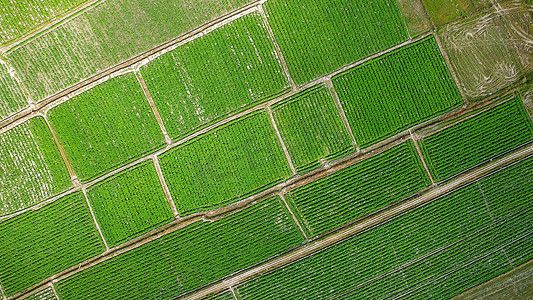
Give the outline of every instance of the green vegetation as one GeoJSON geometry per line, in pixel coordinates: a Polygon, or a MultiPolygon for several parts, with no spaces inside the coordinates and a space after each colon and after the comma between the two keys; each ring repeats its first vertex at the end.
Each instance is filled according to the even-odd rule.
{"type": "Polygon", "coordinates": [[[430,36],[424,40],[414,43],[358,66],[334,77],[333,82],[358,145],[364,147],[374,143],[414,125],[461,105],[462,101],[459,92],[440,52],[434,37],[430,36]]]}
{"type": "Polygon", "coordinates": [[[322,85],[306,90],[279,103],[272,107],[272,113],[276,124],[294,165],[298,171],[303,171],[311,169],[320,164],[319,160],[324,158],[332,160],[342,156],[349,152],[354,151],[350,138],[346,131],[332,97],[326,88],[322,85]]]}
{"type": "Polygon", "coordinates": [[[279,199],[275,197],[264,201],[245,210],[211,223],[197,222],[134,249],[124,254],[112,258],[59,282],[56,289],[61,299],[170,299],[175,297],[280,253],[302,242],[303,238],[279,199]]]}
{"type": "Polygon", "coordinates": [[[104,246],[99,236],[83,195],[81,192],[76,192],[47,205],[36,211],[29,211],[15,217],[0,222],[0,258],[0,281],[5,292],[9,296],[21,291],[67,268],[77,264],[104,251],[104,246]]]}
{"type": "Polygon", "coordinates": [[[473,167],[487,160],[525,143],[533,138],[533,126],[519,98],[507,102],[420,140],[419,144],[433,176],[436,181],[440,181],[473,167]]]}
{"type": "Polygon", "coordinates": [[[206,299],[215,300],[234,300],[234,298],[231,292],[232,291],[227,291],[218,294],[206,297],[206,299]]]}
{"type": "Polygon", "coordinates": [[[331,1],[299,0],[268,0],[264,6],[275,37],[285,57],[290,73],[296,84],[300,85],[338,69],[345,65],[398,44],[408,38],[402,17],[395,1],[390,0],[364,1],[337,0],[331,1]]]}
{"type": "Polygon", "coordinates": [[[149,0],[107,0],[91,9],[87,10],[48,32],[9,52],[7,58],[19,73],[34,100],[39,101],[87,78],[182,35],[239,7],[252,1],[246,0],[211,1],[195,1],[187,4],[180,0],[153,1],[149,0]]]}
{"type": "Polygon", "coordinates": [[[173,213],[167,201],[152,161],[148,161],[124,171],[88,189],[87,196],[107,244],[112,247],[166,223],[173,219],[173,213]]]}
{"type": "Polygon", "coordinates": [[[27,106],[29,104],[25,98],[19,85],[14,78],[10,76],[7,66],[0,60],[0,120],[3,119],[27,106]]]}
{"type": "Polygon", "coordinates": [[[27,298],[24,299],[26,300],[57,300],[53,291],[52,288],[47,288],[35,294],[34,294],[27,298]]]}
{"type": "Polygon", "coordinates": [[[141,71],[171,138],[176,139],[182,138],[199,129],[222,119],[229,115],[282,92],[288,85],[271,39],[260,15],[254,13],[238,19],[179,47],[175,50],[160,57],[146,66],[141,71]]]}
{"type": "Polygon", "coordinates": [[[510,262],[517,266],[533,257],[527,243],[533,241],[533,209],[527,202],[533,195],[533,183],[529,179],[533,171],[533,159],[531,158],[445,196],[386,223],[359,234],[352,238],[275,271],[268,273],[241,285],[237,289],[242,299],[289,299],[334,297],[344,299],[369,298],[373,299],[405,297],[418,299],[439,298],[449,299],[463,291],[501,274],[513,267],[510,262]],[[479,187],[489,186],[500,193],[485,199],[479,187]],[[493,207],[501,207],[506,213],[502,219],[492,219],[493,207]],[[516,252],[507,251],[512,248],[521,250],[516,252]]]}
{"type": "Polygon", "coordinates": [[[89,0],[48,0],[44,1],[18,0],[16,2],[8,0],[0,0],[0,32],[0,44],[16,39],[28,33],[41,25],[45,24],[53,19],[57,16],[89,0]]]}
{"type": "Polygon", "coordinates": [[[78,178],[83,181],[87,181],[137,158],[147,153],[164,146],[164,137],[149,105],[134,75],[130,73],[123,76],[111,79],[73,98],[49,111],[49,119],[61,142],[78,178]]]}
{"type": "Polygon", "coordinates": [[[468,15],[474,11],[474,7],[471,0],[444,0],[446,1],[438,0],[422,0],[425,6],[430,18],[436,27],[448,23],[457,19],[468,15]]]}
{"type": "Polygon", "coordinates": [[[310,236],[318,235],[353,220],[385,207],[428,186],[430,183],[412,142],[410,141],[394,147],[379,155],[366,159],[361,162],[289,192],[286,197],[304,228],[310,236]]]}
{"type": "Polygon", "coordinates": [[[46,123],[42,117],[36,117],[11,129],[0,135],[0,216],[9,214],[18,211],[36,204],[69,188],[71,183],[69,174],[46,123]]]}
{"type": "Polygon", "coordinates": [[[174,202],[180,215],[184,215],[209,208],[220,206],[254,193],[290,177],[291,172],[278,139],[266,112],[259,111],[215,129],[189,142],[171,150],[161,155],[160,162],[162,171],[174,202]]]}

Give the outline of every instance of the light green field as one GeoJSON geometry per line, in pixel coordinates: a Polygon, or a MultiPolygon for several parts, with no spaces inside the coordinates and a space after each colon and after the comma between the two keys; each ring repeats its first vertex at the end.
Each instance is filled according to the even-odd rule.
{"type": "Polygon", "coordinates": [[[284,252],[288,249],[301,243],[304,239],[278,197],[264,201],[250,208],[236,214],[211,223],[197,222],[130,251],[126,254],[115,257],[59,282],[56,289],[61,299],[170,299],[277,254],[284,252]]]}
{"type": "Polygon", "coordinates": [[[115,246],[172,220],[174,216],[162,188],[152,161],[142,164],[126,170],[88,189],[87,196],[103,235],[109,247],[115,246]]]}
{"type": "Polygon", "coordinates": [[[71,179],[47,125],[42,117],[35,117],[15,127],[0,135],[0,216],[7,215],[34,205],[67,189],[71,186],[71,179]]]}
{"type": "Polygon", "coordinates": [[[322,85],[306,90],[279,103],[272,107],[272,113],[276,124],[294,165],[298,171],[305,171],[311,169],[320,165],[320,159],[325,159],[332,160],[348,153],[354,151],[350,138],[342,122],[340,115],[328,90],[322,85]]]}
{"type": "Polygon", "coordinates": [[[28,105],[28,103],[24,96],[20,86],[13,77],[9,74],[8,69],[4,64],[0,63],[0,120],[5,118],[14,113],[22,109],[28,105]]]}
{"type": "Polygon", "coordinates": [[[123,76],[111,79],[50,110],[48,114],[50,122],[56,132],[79,179],[85,182],[138,158],[142,155],[164,146],[164,138],[161,130],[135,76],[131,72],[123,76]]]}
{"type": "Polygon", "coordinates": [[[407,40],[408,36],[399,10],[395,1],[389,0],[370,1],[366,0],[361,1],[339,0],[328,1],[302,0],[270,0],[265,3],[265,9],[275,37],[287,62],[290,73],[296,84],[300,85],[334,71],[345,65],[386,49],[407,40]]]}
{"type": "Polygon", "coordinates": [[[175,140],[182,138],[201,128],[280,93],[288,87],[288,83],[268,33],[259,14],[254,13],[238,19],[188,43],[157,59],[141,69],[144,78],[163,120],[170,137],[175,140]]]}
{"type": "Polygon", "coordinates": [[[230,203],[266,188],[291,176],[291,171],[278,139],[266,112],[259,111],[211,131],[183,145],[168,151],[159,157],[162,172],[180,216],[230,203]]]}
{"type": "Polygon", "coordinates": [[[9,296],[21,291],[65,269],[103,252],[105,249],[92,218],[82,192],[76,192],[55,201],[36,211],[28,211],[16,217],[0,222],[0,258],[0,280],[5,293],[9,296]]]}

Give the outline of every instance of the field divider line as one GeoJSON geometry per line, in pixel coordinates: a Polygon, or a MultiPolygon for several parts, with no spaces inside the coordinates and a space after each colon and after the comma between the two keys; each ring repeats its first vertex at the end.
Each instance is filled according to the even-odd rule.
{"type": "Polygon", "coordinates": [[[347,118],[343,107],[340,101],[338,94],[335,89],[332,81],[330,77],[325,81],[325,85],[332,97],[336,108],[340,116],[342,122],[351,140],[352,145],[356,151],[357,152],[361,151],[360,150],[354,135],[351,127],[347,118]]]}
{"type": "Polygon", "coordinates": [[[436,30],[433,34],[434,36],[440,51],[447,65],[447,67],[451,74],[456,86],[457,87],[462,98],[465,104],[468,105],[470,102],[467,97],[460,82],[456,73],[453,65],[450,60],[448,55],[444,48],[436,30]]]}
{"type": "Polygon", "coordinates": [[[52,290],[53,293],[56,299],[57,300],[59,300],[60,299],[53,283],[51,281],[49,285],[52,290]]]}
{"type": "Polygon", "coordinates": [[[279,141],[281,145],[283,151],[293,175],[297,174],[297,172],[295,168],[293,163],[286,146],[282,138],[276,123],[275,122],[273,115],[272,110],[270,106],[267,106],[266,109],[267,112],[271,123],[279,141]]]}
{"type": "Polygon", "coordinates": [[[427,165],[421,150],[418,143],[418,140],[412,132],[411,128],[410,130],[409,128],[409,133],[417,152],[419,157],[428,176],[431,182],[432,186],[436,186],[436,182],[435,182],[433,177],[427,165]]]}
{"type": "Polygon", "coordinates": [[[73,187],[76,187],[80,186],[80,183],[77,176],[67,155],[57,135],[57,134],[51,125],[46,115],[43,116],[43,117],[47,125],[55,143],[60,153],[62,159],[68,171],[72,184],[73,187]]]}
{"type": "Polygon", "coordinates": [[[7,300],[7,296],[2,286],[1,281],[0,284],[0,294],[3,300],[7,300]]]}
{"type": "Polygon", "coordinates": [[[161,117],[159,112],[155,104],[140,70],[134,72],[136,78],[139,83],[144,95],[150,106],[165,139],[166,144],[168,145],[172,144],[172,141],[169,136],[161,117]]]}
{"type": "Polygon", "coordinates": [[[159,180],[164,192],[166,198],[168,202],[173,213],[175,219],[177,219],[180,217],[178,212],[167,185],[160,166],[158,157],[154,155],[152,158],[159,180]]]}
{"type": "Polygon", "coordinates": [[[91,215],[94,223],[99,234],[105,246],[106,251],[110,251],[108,250],[110,249],[103,235],[100,227],[97,221],[93,210],[88,199],[87,194],[86,188],[82,187],[82,192],[91,215]]]}
{"type": "Polygon", "coordinates": [[[533,146],[530,145],[492,162],[477,169],[471,171],[451,181],[439,186],[434,187],[424,193],[408,199],[392,206],[388,209],[349,225],[341,228],[332,234],[313,241],[299,248],[273,258],[260,265],[250,269],[246,269],[232,276],[227,277],[193,293],[182,296],[174,299],[200,299],[214,293],[217,293],[226,289],[230,286],[236,286],[248,280],[270,271],[277,269],[297,260],[310,255],[349,238],[363,231],[381,224],[422,205],[426,204],[474,181],[528,156],[533,155],[533,146]]]}
{"type": "Polygon", "coordinates": [[[303,228],[298,219],[294,213],[291,209],[286,200],[283,193],[281,192],[280,191],[279,196],[283,203],[291,215],[292,218],[299,229],[303,235],[306,241],[310,240],[303,228]]]}
{"type": "Polygon", "coordinates": [[[292,90],[295,90],[297,86],[296,85],[290,74],[286,61],[279,45],[271,27],[269,23],[267,15],[263,7],[264,6],[261,2],[258,6],[258,10],[261,15],[264,22],[264,24],[270,36],[271,41],[273,42],[276,53],[280,61],[282,67],[285,73],[288,80],[290,86],[292,90]]]}
{"type": "Polygon", "coordinates": [[[232,287],[230,287],[229,290],[230,291],[232,296],[233,296],[234,300],[239,300],[238,294],[236,290],[232,287]]]}

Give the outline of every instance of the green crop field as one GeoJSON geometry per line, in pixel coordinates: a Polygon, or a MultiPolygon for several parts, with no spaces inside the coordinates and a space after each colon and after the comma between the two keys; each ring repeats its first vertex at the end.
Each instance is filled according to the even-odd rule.
{"type": "Polygon", "coordinates": [[[320,164],[320,159],[325,159],[332,160],[342,156],[354,150],[349,136],[343,124],[332,97],[325,86],[321,85],[304,91],[281,102],[276,104],[272,108],[272,113],[282,138],[287,148],[295,168],[299,171],[303,171],[315,168],[320,164]]]}
{"type": "Polygon", "coordinates": [[[275,37],[285,57],[291,75],[296,84],[300,85],[334,71],[345,65],[356,61],[372,54],[386,49],[407,40],[408,36],[399,10],[395,1],[386,0],[374,1],[362,1],[336,0],[327,2],[310,0],[268,0],[265,5],[265,9],[268,15],[268,19],[275,37]]]}
{"type": "Polygon", "coordinates": [[[286,197],[304,226],[308,234],[312,236],[321,234],[338,226],[366,215],[414,193],[422,189],[430,184],[429,179],[422,166],[412,142],[408,141],[376,156],[365,160],[352,166],[289,192],[286,197]]]}
{"type": "Polygon", "coordinates": [[[160,159],[161,168],[169,188],[173,200],[181,216],[197,211],[219,206],[254,193],[289,177],[291,173],[288,163],[266,112],[260,111],[251,115],[244,117],[199,137],[162,155],[160,159]]]}
{"type": "Polygon", "coordinates": [[[254,13],[238,19],[188,43],[157,59],[141,69],[147,85],[160,113],[170,137],[176,139],[184,137],[200,128],[220,120],[235,112],[246,108],[281,92],[287,87],[288,83],[267,31],[259,14],[254,13]]]}
{"type": "Polygon", "coordinates": [[[171,209],[166,199],[153,163],[150,161],[141,165],[127,170],[88,189],[87,196],[95,215],[96,220],[108,245],[112,247],[168,222],[174,217],[171,209]]]}
{"type": "Polygon", "coordinates": [[[80,298],[101,299],[145,299],[156,298],[169,299],[191,290],[281,252],[299,244],[303,238],[277,196],[258,204],[247,210],[212,223],[197,222],[133,250],[124,255],[116,257],[59,282],[56,289],[61,299],[76,299],[80,298]]]}
{"type": "Polygon", "coordinates": [[[82,192],[77,192],[64,197],[36,211],[29,211],[15,217],[0,222],[0,257],[0,281],[5,292],[9,296],[29,287],[54,274],[93,256],[101,253],[105,250],[102,242],[97,232],[82,192]]]}
{"type": "Polygon", "coordinates": [[[511,268],[509,260],[526,253],[531,259],[531,253],[524,252],[511,255],[509,251],[501,251],[527,241],[533,232],[533,208],[523,209],[513,201],[509,201],[509,197],[523,204],[524,200],[518,199],[533,197],[533,186],[524,179],[533,172],[533,159],[528,159],[506,170],[481,180],[389,222],[371,229],[335,246],[241,285],[237,289],[241,299],[258,299],[271,298],[278,299],[319,298],[332,297],[346,299],[373,298],[450,298],[471,287],[498,275],[511,268]],[[508,190],[486,200],[489,207],[505,205],[506,217],[499,220],[492,219],[492,209],[488,209],[478,184],[498,180],[495,189],[516,184],[525,189],[508,190]],[[523,227],[521,231],[508,231],[510,227],[523,227]]]}
{"type": "Polygon", "coordinates": [[[48,114],[51,125],[57,133],[60,141],[66,152],[78,177],[83,181],[87,181],[137,158],[146,153],[164,146],[164,137],[138,82],[133,73],[111,79],[92,89],[50,110],[48,114]]]}
{"type": "Polygon", "coordinates": [[[10,75],[7,67],[2,62],[0,59],[0,120],[3,119],[27,106],[28,103],[24,96],[20,86],[14,78],[10,75]]]}
{"type": "Polygon", "coordinates": [[[346,72],[335,77],[333,82],[358,145],[364,147],[374,143],[402,130],[456,107],[462,103],[458,90],[433,37],[429,37],[420,41],[351,69],[346,72]]]}
{"type": "Polygon", "coordinates": [[[440,181],[466,170],[476,165],[525,143],[533,139],[533,125],[518,97],[487,111],[436,133],[419,141],[420,145],[432,174],[436,180],[440,181]]]}
{"type": "Polygon", "coordinates": [[[0,300],[149,299],[269,299],[431,299],[510,298],[533,287],[522,275],[533,260],[533,118],[531,87],[533,56],[529,31],[531,0],[498,1],[474,0],[227,0],[213,1],[191,0],[0,0],[0,300]]]}
{"type": "Polygon", "coordinates": [[[69,188],[71,183],[67,169],[62,159],[47,125],[42,117],[35,117],[5,132],[0,135],[0,217],[32,206],[69,188]]]}

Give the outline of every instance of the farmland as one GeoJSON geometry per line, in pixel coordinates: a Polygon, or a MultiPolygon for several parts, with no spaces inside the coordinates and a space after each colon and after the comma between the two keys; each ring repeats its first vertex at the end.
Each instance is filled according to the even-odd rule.
{"type": "Polygon", "coordinates": [[[265,100],[283,91],[288,85],[287,79],[283,71],[271,40],[260,15],[256,13],[252,13],[204,35],[156,59],[141,70],[151,94],[164,122],[166,128],[171,138],[178,139],[185,137],[201,127],[211,124],[251,105],[265,100]]]}
{"type": "Polygon", "coordinates": [[[354,150],[349,136],[343,124],[332,97],[324,85],[308,89],[277,104],[272,107],[272,113],[283,140],[284,140],[293,163],[298,171],[303,171],[315,168],[319,165],[321,159],[333,160],[354,150]]]}
{"type": "Polygon", "coordinates": [[[287,62],[290,73],[297,86],[332,72],[347,64],[383,50],[405,41],[408,37],[396,2],[387,0],[379,1],[359,1],[339,0],[324,2],[309,0],[271,0],[266,2],[265,9],[268,16],[268,21],[287,62]]]}
{"type": "MultiPolygon", "coordinates": [[[[531,70],[529,4],[513,1],[452,0],[441,4],[435,0],[364,0],[360,1],[262,0],[199,1],[125,0],[85,1],[43,0],[36,4],[42,19],[27,15],[27,23],[36,22],[31,34],[23,33],[0,46],[0,300],[151,299],[450,299],[504,274],[531,264],[533,257],[533,118],[530,110],[531,70]],[[42,11],[55,5],[63,9],[42,11]]],[[[10,2],[9,10],[0,6],[0,33],[3,13],[20,5],[10,2]]],[[[506,282],[516,287],[518,278],[506,282]]]]}
{"type": "Polygon", "coordinates": [[[129,73],[121,77],[113,78],[94,88],[77,96],[73,99],[51,109],[48,114],[49,120],[68,156],[79,179],[83,181],[87,181],[137,158],[146,153],[164,147],[164,137],[138,82],[133,74],[129,73]]]}
{"type": "MultiPolygon", "coordinates": [[[[423,299],[428,297],[449,298],[512,267],[500,247],[506,249],[525,242],[533,229],[531,206],[526,210],[507,198],[519,201],[530,198],[533,190],[530,182],[523,179],[533,171],[533,159],[528,159],[500,173],[490,176],[400,217],[358,235],[351,239],[237,287],[238,293],[242,299],[262,299],[267,296],[279,299],[292,299],[306,297],[318,298],[335,296],[345,299],[364,297],[377,298],[393,298],[411,293],[410,297],[423,299]],[[526,189],[507,190],[496,197],[485,199],[490,207],[503,206],[508,215],[499,221],[491,218],[492,209],[488,209],[478,184],[497,179],[499,184],[495,188],[517,184],[526,189]],[[522,232],[508,231],[509,227],[522,227],[522,232]],[[336,277],[343,280],[330,280],[336,277]]],[[[512,259],[528,252],[522,248],[523,253],[504,252],[512,259]]]]}
{"type": "Polygon", "coordinates": [[[420,41],[356,67],[334,77],[333,82],[358,145],[362,147],[369,145],[416,124],[450,110],[462,104],[461,98],[458,90],[439,50],[435,38],[431,36],[420,41]]]}
{"type": "Polygon", "coordinates": [[[104,238],[110,247],[115,246],[122,242],[126,241],[173,219],[173,214],[159,181],[154,165],[150,160],[149,162],[127,170],[90,188],[87,192],[87,196],[95,215],[96,221],[100,226],[104,238]]]}
{"type": "Polygon", "coordinates": [[[421,140],[420,147],[428,161],[429,167],[436,181],[440,181],[457,174],[533,139],[533,125],[529,119],[522,103],[519,98],[515,98],[478,115],[442,130],[421,140]]]}
{"type": "Polygon", "coordinates": [[[276,197],[264,201],[247,210],[211,223],[198,222],[130,251],[127,255],[118,256],[77,274],[59,283],[56,289],[61,299],[76,299],[80,298],[101,299],[129,299],[170,298],[199,287],[211,281],[224,276],[286,250],[302,241],[301,235],[278,198],[276,197]],[[205,243],[206,238],[211,243],[205,243]]]}
{"type": "Polygon", "coordinates": [[[9,130],[0,135],[0,163],[1,167],[0,178],[0,216],[10,214],[34,205],[69,188],[71,184],[67,169],[62,159],[47,125],[42,117],[36,117],[9,130]]]}
{"type": "Polygon", "coordinates": [[[422,189],[430,184],[429,179],[422,166],[412,142],[406,142],[383,153],[316,181],[292,191],[286,196],[287,200],[294,205],[294,209],[307,230],[308,235],[318,235],[350,221],[364,216],[369,213],[380,209],[422,189]]]}
{"type": "Polygon", "coordinates": [[[58,272],[104,251],[104,246],[97,232],[82,193],[78,192],[68,195],[37,211],[28,211],[17,217],[0,222],[0,253],[3,258],[0,262],[0,280],[5,293],[10,296],[58,272]]]}
{"type": "Polygon", "coordinates": [[[166,179],[173,200],[180,215],[184,215],[229,203],[235,201],[268,186],[290,177],[291,171],[267,115],[263,110],[237,120],[197,138],[162,155],[160,162],[163,175],[166,179]]]}

